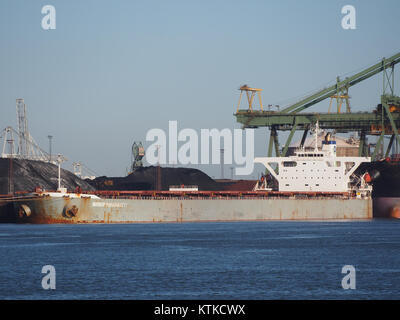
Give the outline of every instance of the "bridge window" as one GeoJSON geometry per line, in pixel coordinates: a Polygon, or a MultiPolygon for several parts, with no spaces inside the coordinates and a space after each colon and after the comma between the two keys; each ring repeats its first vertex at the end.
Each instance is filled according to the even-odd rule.
{"type": "Polygon", "coordinates": [[[293,167],[297,166],[297,162],[293,161],[284,161],[283,164],[284,167],[293,167]]]}
{"type": "Polygon", "coordinates": [[[283,164],[284,167],[293,167],[297,166],[297,162],[295,161],[284,161],[283,164]]]}

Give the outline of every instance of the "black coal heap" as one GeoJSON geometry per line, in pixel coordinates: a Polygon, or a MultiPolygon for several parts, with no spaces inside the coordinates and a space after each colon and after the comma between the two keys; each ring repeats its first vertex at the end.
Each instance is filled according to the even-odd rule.
{"type": "MultiPolygon", "coordinates": [[[[58,167],[55,165],[50,163],[39,161],[19,159],[12,159],[12,183],[14,191],[34,191],[37,186],[47,190],[56,190],[58,186],[58,167]]],[[[92,186],[69,171],[61,169],[61,180],[62,186],[66,188],[70,191],[74,191],[78,186],[83,190],[91,191],[95,189],[92,186]]],[[[8,194],[9,184],[9,177],[10,159],[4,158],[0,158],[0,194],[8,194]]]]}
{"type": "Polygon", "coordinates": [[[169,190],[170,185],[197,185],[199,190],[219,190],[220,188],[218,183],[200,170],[191,168],[177,168],[165,167],[159,168],[160,172],[158,175],[157,171],[157,167],[151,166],[147,167],[140,167],[126,177],[99,177],[91,181],[87,180],[90,183],[98,190],[157,190],[157,177],[161,175],[161,190],[169,190]]]}

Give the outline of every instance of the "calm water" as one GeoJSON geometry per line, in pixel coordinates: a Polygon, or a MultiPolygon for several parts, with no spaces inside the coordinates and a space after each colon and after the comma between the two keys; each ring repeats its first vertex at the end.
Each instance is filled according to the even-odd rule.
{"type": "Polygon", "coordinates": [[[0,225],[0,299],[7,299],[371,299],[400,299],[400,221],[390,220],[375,220],[362,222],[255,222],[111,225],[0,225]],[[51,264],[56,268],[56,290],[45,290],[41,288],[42,266],[51,264]],[[343,265],[354,265],[356,269],[356,290],[343,290],[341,286],[342,275],[341,270],[343,265]]]}

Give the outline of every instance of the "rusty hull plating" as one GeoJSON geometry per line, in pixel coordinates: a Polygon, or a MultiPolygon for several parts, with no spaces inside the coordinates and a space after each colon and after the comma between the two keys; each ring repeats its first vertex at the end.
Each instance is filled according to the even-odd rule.
{"type": "Polygon", "coordinates": [[[271,192],[267,193],[248,192],[244,193],[222,193],[214,192],[208,194],[197,192],[190,195],[186,194],[159,192],[149,192],[123,193],[119,192],[114,194],[108,192],[108,197],[95,198],[83,197],[76,198],[65,196],[56,198],[47,196],[33,196],[20,199],[14,202],[14,212],[17,222],[45,224],[54,223],[133,223],[231,221],[295,220],[321,220],[372,219],[372,198],[356,198],[343,195],[309,194],[296,195],[292,194],[283,195],[271,192]]]}

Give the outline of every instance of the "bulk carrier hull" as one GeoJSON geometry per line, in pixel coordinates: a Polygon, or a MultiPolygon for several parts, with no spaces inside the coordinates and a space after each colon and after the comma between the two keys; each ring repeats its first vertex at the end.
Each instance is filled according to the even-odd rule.
{"type": "Polygon", "coordinates": [[[372,218],[372,200],[368,198],[360,199],[356,198],[316,197],[312,199],[308,198],[279,198],[275,197],[246,199],[241,198],[211,199],[172,198],[126,199],[57,198],[45,198],[41,197],[22,200],[14,203],[14,217],[18,223],[73,223],[144,223],[177,222],[235,221],[295,220],[340,220],[347,219],[352,220],[372,218]]]}

